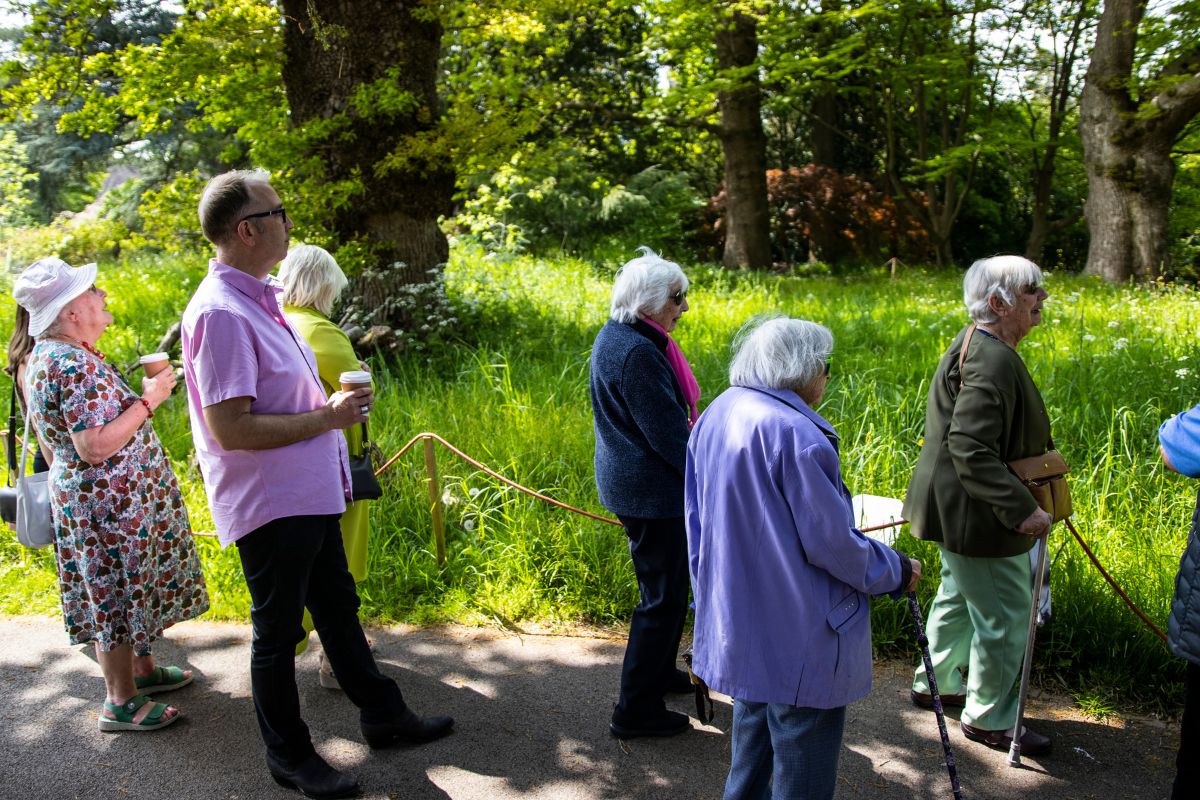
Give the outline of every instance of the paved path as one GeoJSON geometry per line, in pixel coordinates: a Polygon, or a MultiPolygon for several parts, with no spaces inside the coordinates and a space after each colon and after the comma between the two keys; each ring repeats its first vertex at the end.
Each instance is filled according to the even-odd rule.
{"type": "MultiPolygon", "coordinates": [[[[302,704],[320,753],[332,763],[358,776],[368,798],[405,798],[592,800],[719,798],[729,760],[729,704],[718,701],[717,722],[671,739],[620,742],[608,736],[607,723],[619,674],[623,642],[608,638],[527,634],[459,626],[419,629],[399,626],[371,631],[380,659],[418,713],[450,713],[458,720],[455,735],[424,747],[371,752],[360,740],[354,707],[339,693],[318,688],[316,657],[310,650],[297,664],[302,704]]],[[[67,646],[58,618],[0,618],[0,798],[183,800],[298,797],[273,785],[266,771],[251,702],[247,670],[250,632],[247,625],[193,622],[173,628],[155,651],[162,661],[195,669],[196,684],[167,696],[187,714],[182,722],[157,733],[100,734],[95,726],[104,684],[88,648],[67,646]]],[[[951,734],[965,798],[1158,799],[1168,796],[1178,729],[1146,721],[1103,724],[1074,713],[1062,699],[1038,698],[1030,709],[1037,728],[1055,736],[1055,754],[1014,769],[1005,765],[1005,755],[965,741],[951,719],[951,734]]],[[[838,800],[950,797],[934,716],[907,703],[908,665],[879,661],[873,694],[850,707],[840,765],[838,800]]],[[[689,697],[671,699],[677,710],[688,711],[689,697]]]]}

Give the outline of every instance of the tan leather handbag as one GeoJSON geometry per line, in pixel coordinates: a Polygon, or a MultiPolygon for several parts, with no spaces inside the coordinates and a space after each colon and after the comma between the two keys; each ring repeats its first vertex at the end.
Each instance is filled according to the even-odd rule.
{"type": "Polygon", "coordinates": [[[1006,463],[1009,468],[1030,492],[1039,506],[1050,515],[1053,523],[1070,517],[1073,511],[1069,487],[1064,477],[1070,470],[1059,451],[1051,450],[1041,455],[1014,460],[1006,463]]]}

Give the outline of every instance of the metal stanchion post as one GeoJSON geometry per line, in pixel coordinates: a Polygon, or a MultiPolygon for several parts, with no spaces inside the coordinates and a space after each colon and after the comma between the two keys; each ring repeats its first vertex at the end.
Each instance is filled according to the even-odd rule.
{"type": "Polygon", "coordinates": [[[440,488],[437,471],[433,439],[427,438],[423,441],[425,461],[428,475],[428,485],[435,541],[436,556],[439,566],[444,566],[446,559],[445,533],[443,520],[440,488]]]}

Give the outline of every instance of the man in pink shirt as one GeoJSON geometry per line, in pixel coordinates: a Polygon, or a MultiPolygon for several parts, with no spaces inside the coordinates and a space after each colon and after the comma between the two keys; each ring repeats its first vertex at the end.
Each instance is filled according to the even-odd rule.
{"type": "Polygon", "coordinates": [[[279,302],[280,287],[269,273],[287,253],[291,223],[265,172],[233,171],[211,179],[198,205],[202,230],[217,252],[183,316],[182,344],[193,439],[221,546],[236,543],[252,601],[251,679],[256,712],[267,750],[267,766],[275,782],[317,799],[356,796],[358,782],[328,765],[316,752],[300,714],[294,667],[295,646],[304,636],[302,613],[308,607],[330,664],[348,698],[359,707],[363,736],[371,747],[430,741],[450,733],[454,721],[448,717],[420,718],[407,707],[395,682],[379,672],[357,618],[359,602],[343,549],[339,521],[350,486],[346,444],[340,430],[365,421],[374,396],[369,388],[325,396],[312,351],[286,321],[279,302]]]}

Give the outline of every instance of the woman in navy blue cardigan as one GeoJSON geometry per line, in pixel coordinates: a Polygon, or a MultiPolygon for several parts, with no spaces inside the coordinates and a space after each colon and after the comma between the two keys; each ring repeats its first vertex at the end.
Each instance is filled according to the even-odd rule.
{"type": "Polygon", "coordinates": [[[695,419],[699,389],[684,356],[669,335],[688,308],[686,296],[689,281],[678,266],[641,247],[642,255],[623,265],[614,281],[610,317],[596,338],[591,355],[590,384],[596,442],[595,473],[601,503],[621,520],[627,535],[642,600],[634,612],[623,666],[619,699],[609,728],[617,738],[676,735],[691,727],[688,716],[665,709],[664,694],[691,691],[687,675],[675,666],[687,605],[689,587],[686,538],[683,516],[683,479],[689,430],[695,419]]]}

